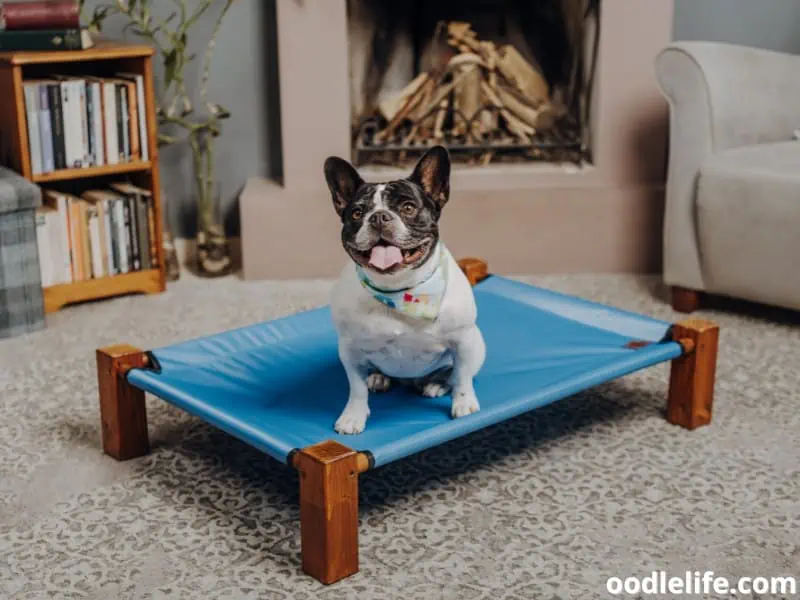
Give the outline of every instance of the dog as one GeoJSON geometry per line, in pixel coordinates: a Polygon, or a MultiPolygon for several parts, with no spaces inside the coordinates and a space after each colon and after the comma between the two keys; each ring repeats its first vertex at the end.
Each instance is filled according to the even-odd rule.
{"type": "Polygon", "coordinates": [[[349,399],[333,428],[340,434],[357,434],[364,431],[369,414],[368,392],[388,391],[393,382],[413,385],[424,397],[439,397],[452,392],[451,417],[462,417],[480,410],[472,381],[485,360],[485,343],[476,323],[477,310],[471,286],[447,248],[440,242],[438,222],[449,197],[450,159],[445,147],[435,146],[423,155],[408,178],[377,184],[365,182],[350,163],[336,156],[327,159],[323,168],[334,206],[342,223],[341,242],[350,259],[334,287],[331,304],[333,320],[338,334],[338,350],[349,384],[349,399]]]}

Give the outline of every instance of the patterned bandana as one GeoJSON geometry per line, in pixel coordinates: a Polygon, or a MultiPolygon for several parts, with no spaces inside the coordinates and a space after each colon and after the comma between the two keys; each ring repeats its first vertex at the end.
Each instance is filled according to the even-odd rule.
{"type": "Polygon", "coordinates": [[[449,253],[441,243],[440,248],[439,264],[428,279],[410,288],[392,291],[380,289],[374,286],[362,268],[356,264],[356,271],[362,285],[375,299],[389,307],[415,318],[433,320],[437,318],[447,285],[448,257],[449,253]]]}

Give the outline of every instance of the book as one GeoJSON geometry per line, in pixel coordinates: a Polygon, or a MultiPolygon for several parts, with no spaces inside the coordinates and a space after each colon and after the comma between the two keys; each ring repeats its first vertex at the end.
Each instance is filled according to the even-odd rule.
{"type": "Polygon", "coordinates": [[[125,240],[124,217],[121,198],[115,197],[111,202],[112,235],[114,259],[118,273],[127,273],[129,269],[126,250],[125,240]]]}
{"type": "Polygon", "coordinates": [[[103,222],[104,234],[105,252],[107,267],[107,271],[109,275],[115,275],[119,272],[113,247],[113,232],[111,218],[111,214],[113,206],[113,199],[105,199],[103,202],[103,210],[104,224],[103,222]]]}
{"type": "Polygon", "coordinates": [[[104,113],[102,97],[102,81],[96,78],[88,78],[89,92],[91,99],[92,111],[90,125],[92,133],[93,152],[93,156],[96,166],[106,165],[105,136],[103,120],[104,118],[104,113]]]}
{"type": "Polygon", "coordinates": [[[125,84],[126,88],[126,95],[127,109],[125,112],[129,142],[129,160],[133,161],[137,161],[141,159],[140,146],[140,140],[138,118],[136,83],[132,81],[129,81],[125,84]]]}
{"type": "Polygon", "coordinates": [[[123,197],[119,197],[116,202],[118,206],[118,216],[117,233],[119,244],[119,249],[121,257],[122,272],[126,273],[133,270],[131,255],[131,242],[129,233],[130,227],[130,213],[126,208],[126,204],[123,197]]]}
{"type": "Polygon", "coordinates": [[[51,120],[51,129],[53,137],[54,163],[55,169],[62,169],[66,168],[65,142],[63,126],[63,115],[61,93],[61,88],[60,84],[54,81],[49,81],[47,85],[51,120]]]}
{"type": "Polygon", "coordinates": [[[48,87],[46,83],[40,82],[36,82],[39,99],[39,126],[40,140],[42,151],[42,169],[45,174],[55,170],[54,161],[54,152],[52,128],[52,123],[49,102],[48,87]]]}
{"type": "Polygon", "coordinates": [[[0,51],[64,51],[85,50],[93,47],[95,43],[90,33],[85,29],[65,29],[61,30],[23,31],[0,31],[0,51]]]}
{"type": "Polygon", "coordinates": [[[38,207],[35,212],[36,237],[39,263],[41,283],[42,287],[50,287],[53,283],[53,270],[51,244],[51,236],[48,227],[48,221],[46,217],[49,208],[45,207],[38,207]]]}
{"type": "Polygon", "coordinates": [[[94,124],[94,101],[91,88],[91,82],[86,79],[83,82],[84,86],[83,95],[85,103],[86,132],[87,154],[88,164],[92,166],[96,166],[97,162],[95,157],[96,153],[95,145],[96,147],[94,124]]]}
{"type": "Polygon", "coordinates": [[[71,252],[69,237],[68,195],[52,190],[43,190],[43,201],[45,206],[51,207],[58,213],[58,224],[55,228],[57,234],[55,242],[52,246],[55,250],[53,257],[57,283],[70,283],[72,279],[71,252]]]}
{"type": "Polygon", "coordinates": [[[80,216],[79,233],[82,237],[81,250],[82,266],[85,279],[90,279],[93,277],[92,258],[92,250],[89,227],[89,205],[85,200],[81,199],[78,203],[80,216]]]}
{"type": "Polygon", "coordinates": [[[149,156],[146,109],[144,85],[144,78],[141,74],[125,73],[118,73],[118,77],[135,82],[136,88],[136,99],[137,121],[139,129],[139,141],[141,161],[149,161],[149,156]]]}
{"type": "Polygon", "coordinates": [[[130,246],[130,251],[129,253],[132,271],[139,271],[141,268],[141,257],[139,247],[138,229],[137,220],[137,213],[135,207],[134,198],[129,196],[124,198],[126,214],[127,230],[128,239],[130,246]]]}
{"type": "Polygon", "coordinates": [[[79,114],[81,149],[81,167],[86,167],[91,165],[91,147],[89,137],[88,114],[88,110],[86,92],[86,84],[85,80],[78,79],[73,82],[77,95],[79,106],[79,114]]]}
{"type": "Polygon", "coordinates": [[[64,138],[65,156],[65,168],[70,169],[79,167],[81,163],[79,117],[79,106],[72,82],[61,77],[56,77],[60,80],[61,102],[61,109],[64,138]],[[78,118],[76,122],[76,110],[78,113],[78,118]]]}
{"type": "Polygon", "coordinates": [[[96,203],[87,203],[86,209],[87,227],[91,258],[91,267],[94,278],[102,278],[105,274],[103,263],[102,242],[101,237],[99,208],[96,203]]]}
{"type": "Polygon", "coordinates": [[[116,87],[114,83],[107,81],[102,84],[103,90],[103,100],[104,128],[106,143],[106,160],[107,164],[114,165],[119,163],[119,144],[117,124],[116,91],[116,87]]]}
{"type": "Polygon", "coordinates": [[[71,250],[71,263],[73,275],[73,281],[83,281],[85,278],[83,268],[82,246],[83,242],[80,225],[81,220],[80,216],[79,199],[71,196],[68,201],[70,230],[69,234],[71,250]]]}
{"type": "Polygon", "coordinates": [[[41,142],[39,127],[38,91],[36,83],[24,83],[24,89],[25,105],[27,121],[29,152],[30,156],[32,173],[36,175],[43,173],[41,142]]]}
{"type": "Polygon", "coordinates": [[[130,150],[129,119],[127,95],[127,88],[125,83],[117,83],[116,86],[118,97],[118,102],[117,107],[118,111],[118,132],[120,143],[120,161],[125,162],[130,161],[130,150]]]}
{"type": "Polygon", "coordinates": [[[24,1],[8,1],[0,3],[0,30],[33,30],[63,28],[78,28],[80,24],[79,6],[77,0],[65,0],[33,1],[28,0],[24,1]]]}

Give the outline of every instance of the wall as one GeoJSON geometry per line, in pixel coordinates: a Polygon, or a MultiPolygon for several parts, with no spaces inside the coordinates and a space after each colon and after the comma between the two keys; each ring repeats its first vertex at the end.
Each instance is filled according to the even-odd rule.
{"type": "MultiPolygon", "coordinates": [[[[233,116],[225,122],[223,134],[216,143],[216,166],[227,229],[234,234],[239,230],[239,212],[235,202],[247,178],[255,174],[269,175],[280,166],[277,136],[271,134],[271,125],[277,121],[278,101],[267,102],[268,90],[277,90],[277,70],[274,53],[267,50],[269,40],[275,41],[274,0],[238,0],[229,11],[220,33],[212,65],[208,97],[230,110],[233,116]]],[[[168,199],[167,218],[178,236],[192,236],[195,229],[193,167],[187,144],[161,149],[163,186],[168,199]]],[[[190,51],[199,55],[187,72],[187,83],[193,99],[199,101],[199,86],[203,55],[218,11],[211,10],[195,27],[190,34],[190,51]]],[[[123,16],[107,20],[102,33],[106,37],[139,41],[133,34],[123,32],[125,21],[123,16]]],[[[156,17],[167,18],[175,7],[175,3],[162,0],[154,0],[152,4],[156,17]]],[[[111,0],[86,0],[87,14],[97,5],[108,4],[111,0]]],[[[162,70],[156,56],[156,76],[158,81],[162,70]]],[[[196,4],[196,0],[189,0],[189,6],[196,4]]]]}
{"type": "Polygon", "coordinates": [[[793,53],[800,53],[800,2],[792,0],[675,0],[674,40],[706,40],[733,43],[793,53]]]}

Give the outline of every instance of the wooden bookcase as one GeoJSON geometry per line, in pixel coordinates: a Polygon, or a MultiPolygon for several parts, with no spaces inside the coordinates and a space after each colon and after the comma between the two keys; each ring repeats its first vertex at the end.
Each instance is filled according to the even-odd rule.
{"type": "Polygon", "coordinates": [[[123,178],[152,191],[154,206],[157,268],[43,288],[45,312],[53,312],[68,304],[130,293],[158,293],[164,291],[166,283],[165,264],[162,243],[162,204],[158,161],[157,126],[152,60],[153,48],[101,40],[93,49],[78,51],[40,52],[0,52],[0,161],[35,183],[45,186],[69,185],[79,189],[86,189],[123,178]],[[53,74],[84,76],[111,76],[119,72],[137,73],[144,76],[149,160],[112,165],[75,169],[65,169],[33,176],[29,150],[23,80],[46,77],[53,74]]]}

